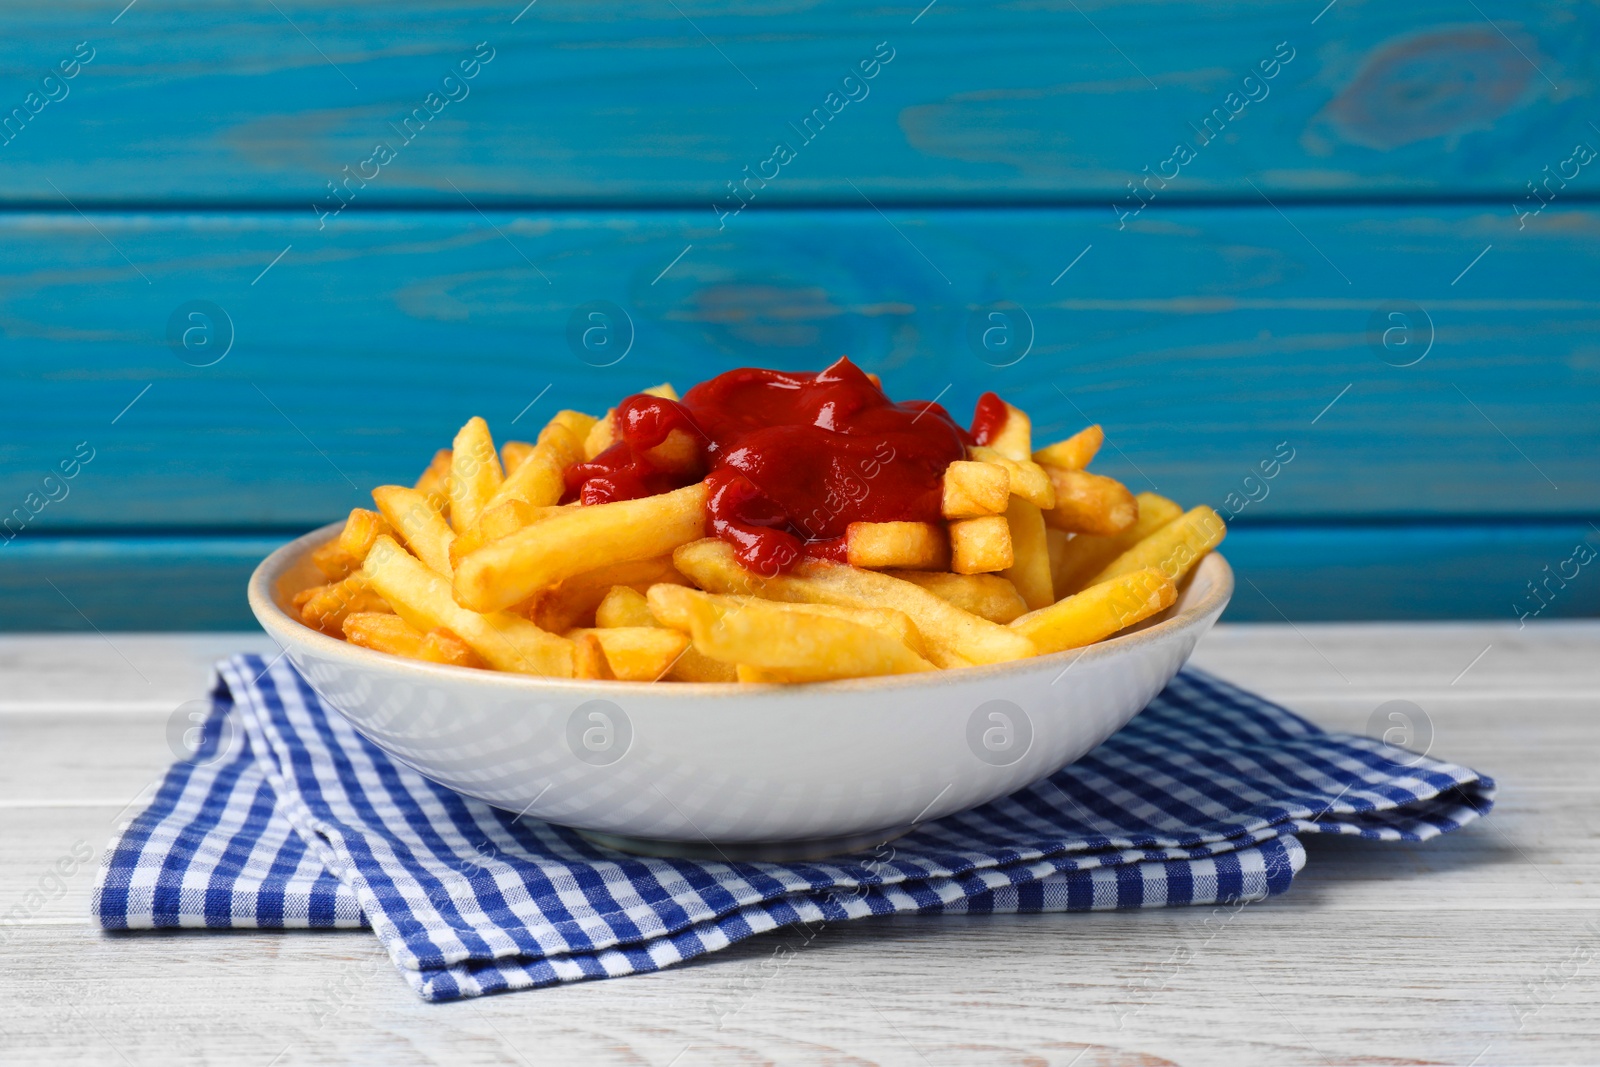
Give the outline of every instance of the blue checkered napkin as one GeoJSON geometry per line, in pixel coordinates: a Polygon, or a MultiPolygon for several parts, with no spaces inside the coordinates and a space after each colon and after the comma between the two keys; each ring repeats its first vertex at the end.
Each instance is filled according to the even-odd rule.
{"type": "Polygon", "coordinates": [[[108,848],[94,894],[94,910],[105,929],[372,927],[407,979],[425,999],[440,1000],[662,968],[787,924],[815,924],[882,914],[1076,911],[1256,900],[1285,890],[1306,857],[1295,833],[1341,833],[1381,840],[1423,840],[1463,825],[1490,809],[1494,785],[1468,768],[1396,752],[1369,738],[1326,733],[1277,706],[1193,670],[1184,673],[1126,728],[1082,760],[1037,785],[977,810],[939,820],[876,851],[826,862],[733,864],[637,858],[595,847],[569,830],[517,817],[438,786],[390,759],[324,706],[289,664],[240,655],[223,662],[201,749],[169,771],[154,800],[108,848]]]}

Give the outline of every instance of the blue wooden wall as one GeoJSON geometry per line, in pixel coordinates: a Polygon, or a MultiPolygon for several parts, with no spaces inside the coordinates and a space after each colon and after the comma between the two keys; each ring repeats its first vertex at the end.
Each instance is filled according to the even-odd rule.
{"type": "Polygon", "coordinates": [[[1022,2],[885,5],[809,2],[272,3],[96,1],[9,8],[0,37],[0,513],[0,626],[11,629],[207,628],[248,625],[243,578],[273,544],[338,516],[380,481],[408,481],[468,414],[484,414],[500,436],[530,435],[557,406],[602,409],[619,395],[668,378],[682,385],[741,363],[811,368],[848,352],[900,396],[936,396],[961,413],[990,388],[1030,409],[1042,434],[1106,425],[1105,471],[1232,517],[1227,551],[1242,577],[1231,619],[1542,618],[1600,613],[1600,307],[1599,14],[1583,3],[1022,2]],[[572,342],[571,322],[603,301],[624,358],[572,342]],[[972,339],[994,310],[1013,324],[1012,347],[992,352],[972,339]],[[1265,482],[1256,467],[1286,446],[1295,457],[1265,482]]]}

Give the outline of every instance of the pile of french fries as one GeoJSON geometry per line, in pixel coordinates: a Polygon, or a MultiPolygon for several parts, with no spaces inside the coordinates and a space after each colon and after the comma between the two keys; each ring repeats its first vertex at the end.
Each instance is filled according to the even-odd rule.
{"type": "MultiPolygon", "coordinates": [[[[382,485],[372,492],[376,510],[353,508],[340,534],[311,554],[326,583],[302,591],[292,602],[306,625],[363,647],[428,662],[549,677],[640,681],[800,683],[992,664],[1082,647],[1111,636],[1172,605],[1183,576],[1225,536],[1224,523],[1209,506],[1187,510],[1153,492],[1134,495],[1121,482],[1086,470],[1104,439],[1098,425],[1035,451],[1028,415],[1008,404],[1008,418],[995,438],[949,466],[943,475],[942,522],[858,522],[848,525],[845,563],[803,558],[785,573],[759,574],[739,565],[732,545],[707,536],[704,483],[634,500],[584,506],[562,503],[567,468],[597,455],[616,440],[614,410],[600,419],[571,410],[557,413],[531,443],[510,440],[497,450],[485,420],[472,417],[412,487],[382,485]]],[[[677,400],[669,384],[645,392],[677,400]]]]}

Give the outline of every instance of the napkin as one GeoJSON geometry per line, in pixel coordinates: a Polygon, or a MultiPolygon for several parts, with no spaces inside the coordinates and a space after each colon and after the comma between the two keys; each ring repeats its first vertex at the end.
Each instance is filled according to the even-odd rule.
{"type": "Polygon", "coordinates": [[[1306,859],[1298,834],[1336,833],[1383,841],[1422,841],[1471,822],[1492,806],[1493,782],[1477,772],[1355,735],[1326,732],[1280,707],[1200,671],[1186,669],[1129,724],[1086,757],[1029,788],[974,810],[933,821],[875,849],[820,861],[730,863],[636,857],[594,845],[575,833],[459,795],[391,759],[325,706],[288,662],[243,654],[220,662],[199,749],[169,770],[148,807],[123,826],[104,854],[91,905],[103,928],[324,929],[370,927],[414,991],[433,1002],[658,970],[778,928],[905,913],[956,915],[1126,909],[1255,901],[1285,891],[1306,859]]]}

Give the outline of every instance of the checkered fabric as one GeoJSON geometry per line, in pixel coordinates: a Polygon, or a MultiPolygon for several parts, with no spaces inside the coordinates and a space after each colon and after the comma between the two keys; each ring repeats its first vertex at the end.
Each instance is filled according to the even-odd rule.
{"type": "Polygon", "coordinates": [[[1249,901],[1283,892],[1306,858],[1296,833],[1337,833],[1379,840],[1422,841],[1472,821],[1492,806],[1493,782],[1467,768],[1395,750],[1363,736],[1327,733],[1271,703],[1197,671],[1186,670],[1129,725],[1085,758],[1030,788],[978,809],[927,824],[875,852],[810,863],[729,863],[637,858],[595,846],[569,830],[527,819],[456,794],[390,759],[324,706],[291,665],[240,655],[222,662],[200,749],[170,769],[149,807],[125,825],[106,852],[92,901],[105,929],[372,927],[407,980],[427,1000],[444,1000],[660,969],[788,924],[820,924],[883,914],[1081,911],[1249,901]]]}

